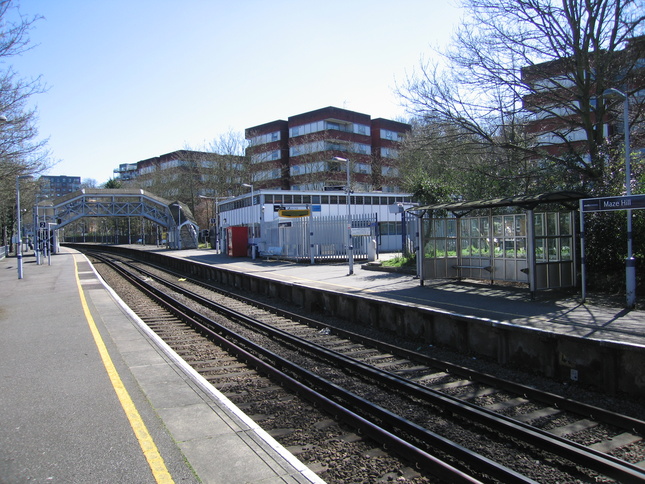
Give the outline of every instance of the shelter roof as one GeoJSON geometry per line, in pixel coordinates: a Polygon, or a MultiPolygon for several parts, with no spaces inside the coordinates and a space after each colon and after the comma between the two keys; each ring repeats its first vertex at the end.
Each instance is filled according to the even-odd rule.
{"type": "Polygon", "coordinates": [[[567,206],[576,204],[580,199],[587,198],[587,195],[581,192],[573,191],[559,191],[533,195],[523,195],[501,198],[472,201],[468,201],[432,204],[423,206],[410,207],[407,211],[446,210],[452,212],[468,212],[473,210],[482,209],[508,207],[516,206],[526,209],[532,209],[541,204],[548,204],[555,203],[567,206]]]}

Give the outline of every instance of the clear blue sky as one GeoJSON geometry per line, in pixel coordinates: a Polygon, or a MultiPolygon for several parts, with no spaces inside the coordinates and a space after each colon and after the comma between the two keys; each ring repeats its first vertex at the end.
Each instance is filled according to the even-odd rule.
{"type": "Polygon", "coordinates": [[[20,11],[27,16],[42,15],[30,35],[34,48],[11,62],[20,75],[28,78],[41,75],[49,91],[35,97],[41,137],[49,139],[49,147],[57,164],[47,174],[78,176],[102,183],[108,180],[120,163],[131,163],[184,148],[201,149],[220,135],[327,106],[337,106],[378,117],[398,118],[406,115],[393,88],[432,54],[431,46],[446,45],[461,15],[453,0],[328,0],[319,2],[279,0],[22,0],[20,11]]]}

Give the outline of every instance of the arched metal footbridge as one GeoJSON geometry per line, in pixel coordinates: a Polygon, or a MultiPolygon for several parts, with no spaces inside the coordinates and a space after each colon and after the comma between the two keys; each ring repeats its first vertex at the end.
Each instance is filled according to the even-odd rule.
{"type": "Polygon", "coordinates": [[[35,211],[35,220],[38,227],[56,230],[61,229],[83,218],[142,218],[150,221],[166,230],[168,235],[167,241],[168,247],[177,249],[196,248],[198,244],[197,234],[199,229],[193,218],[192,213],[185,204],[177,201],[173,202],[162,198],[140,189],[83,189],[65,196],[38,202],[35,211]]]}

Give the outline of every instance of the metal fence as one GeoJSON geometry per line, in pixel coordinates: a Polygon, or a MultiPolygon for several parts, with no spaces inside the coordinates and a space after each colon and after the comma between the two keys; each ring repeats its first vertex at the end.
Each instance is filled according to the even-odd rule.
{"type": "MultiPolygon", "coordinates": [[[[306,259],[321,260],[340,260],[348,258],[348,229],[347,218],[343,216],[324,216],[322,217],[311,217],[295,218],[291,220],[274,220],[263,225],[263,245],[260,249],[260,255],[272,255],[287,259],[302,260],[306,259]]],[[[351,222],[352,230],[353,257],[357,259],[368,259],[369,244],[376,238],[376,222],[375,217],[368,215],[354,215],[351,222]]]]}

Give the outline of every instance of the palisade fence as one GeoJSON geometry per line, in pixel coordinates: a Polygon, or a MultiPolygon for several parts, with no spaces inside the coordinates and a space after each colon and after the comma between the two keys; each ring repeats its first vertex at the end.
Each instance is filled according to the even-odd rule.
{"type": "MultiPolygon", "coordinates": [[[[276,220],[264,223],[263,229],[266,251],[282,258],[295,260],[312,258],[312,247],[314,260],[341,260],[347,258],[348,227],[346,216],[322,216],[320,217],[311,217],[295,218],[291,220],[276,220]],[[279,247],[279,253],[274,249],[279,247]]],[[[352,230],[361,234],[352,236],[354,259],[367,259],[369,243],[376,238],[376,218],[372,215],[352,215],[352,230]]]]}

